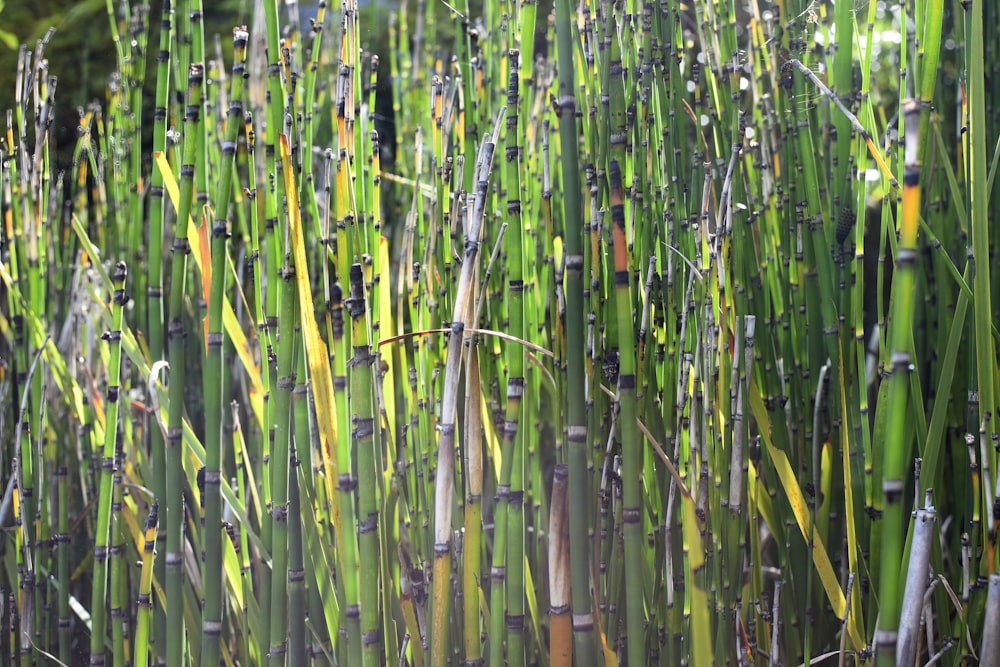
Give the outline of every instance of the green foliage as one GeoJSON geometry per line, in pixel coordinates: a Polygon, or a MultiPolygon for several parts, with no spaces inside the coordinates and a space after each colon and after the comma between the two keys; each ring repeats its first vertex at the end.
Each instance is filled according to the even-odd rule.
{"type": "Polygon", "coordinates": [[[0,3],[0,89],[9,91],[0,176],[0,447],[5,495],[0,507],[0,588],[7,604],[0,653],[7,662],[80,664],[390,664],[806,664],[839,657],[840,662],[990,664],[1000,653],[992,628],[1000,614],[997,316],[998,199],[992,196],[1000,149],[1000,38],[994,4],[784,2],[780,5],[664,2],[447,3],[420,0],[389,6],[212,3],[0,3]]]}

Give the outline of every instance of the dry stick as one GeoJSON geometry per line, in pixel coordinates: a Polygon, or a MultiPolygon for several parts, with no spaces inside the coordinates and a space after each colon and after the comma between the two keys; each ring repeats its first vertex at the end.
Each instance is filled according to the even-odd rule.
{"type": "Polygon", "coordinates": [[[445,373],[440,428],[438,462],[435,484],[434,571],[432,631],[431,639],[432,665],[442,667],[446,664],[449,652],[448,643],[451,573],[451,521],[454,485],[454,458],[456,405],[464,348],[465,327],[471,314],[470,303],[473,276],[478,260],[481,230],[494,151],[505,111],[503,107],[497,117],[492,136],[481,146],[476,198],[467,236],[461,274],[456,293],[445,373]]]}
{"type": "Polygon", "coordinates": [[[952,649],[957,643],[953,640],[949,639],[941,649],[926,663],[924,667],[931,667],[942,659],[945,653],[952,649]]]}
{"type": "Polygon", "coordinates": [[[648,429],[639,418],[636,418],[637,424],[654,449],[656,453],[664,463],[672,477],[674,481],[684,497],[691,498],[691,493],[684,483],[677,470],[660,445],[652,435],[648,429]]]}
{"type": "MultiPolygon", "coordinates": [[[[555,354],[551,351],[534,343],[503,332],[488,329],[484,329],[468,326],[464,329],[467,334],[494,336],[506,341],[519,343],[526,348],[542,354],[550,358],[555,358],[555,354]]],[[[379,347],[384,345],[401,341],[413,337],[439,333],[449,333],[453,330],[450,328],[435,328],[405,333],[383,339],[379,341],[379,347]]]]}
{"type": "Polygon", "coordinates": [[[858,132],[866,142],[870,152],[884,174],[890,181],[891,187],[899,188],[899,183],[892,173],[878,149],[875,145],[870,134],[830,88],[825,85],[812,71],[797,59],[792,59],[787,62],[794,66],[802,73],[834,103],[850,122],[854,130],[858,132]]]}

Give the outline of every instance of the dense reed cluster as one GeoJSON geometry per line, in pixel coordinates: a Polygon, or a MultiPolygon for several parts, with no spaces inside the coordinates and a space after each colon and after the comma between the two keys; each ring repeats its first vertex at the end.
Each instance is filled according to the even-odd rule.
{"type": "Polygon", "coordinates": [[[631,665],[1000,664],[1000,375],[997,362],[998,212],[994,179],[1000,155],[1000,37],[996,3],[774,1],[427,2],[365,7],[258,0],[243,7],[230,40],[206,31],[202,0],[163,0],[162,6],[108,0],[107,44],[118,56],[104,99],[82,108],[70,162],[61,165],[52,129],[58,72],[48,70],[47,37],[18,52],[16,90],[6,91],[0,179],[0,405],[2,657],[11,664],[120,665],[631,665]]]}

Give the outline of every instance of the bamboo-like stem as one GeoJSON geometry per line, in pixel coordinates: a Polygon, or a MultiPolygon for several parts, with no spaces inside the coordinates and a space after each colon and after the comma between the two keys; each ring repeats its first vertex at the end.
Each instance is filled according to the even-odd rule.
{"type": "MultiPolygon", "coordinates": [[[[618,399],[620,406],[620,426],[623,456],[623,499],[622,516],[624,536],[625,562],[635,564],[641,563],[642,555],[642,437],[637,428],[635,397],[636,389],[634,323],[631,302],[631,273],[629,269],[629,244],[626,237],[621,168],[617,160],[612,159],[609,166],[609,177],[613,231],[616,303],[619,328],[618,344],[619,354],[618,399]]],[[[641,664],[645,647],[645,631],[644,599],[641,568],[636,566],[625,569],[627,641],[629,664],[641,664]]]]}
{"type": "Polygon", "coordinates": [[[150,626],[152,622],[153,610],[152,584],[156,551],[155,546],[157,537],[158,511],[158,504],[153,502],[145,524],[143,552],[142,556],[136,617],[136,631],[135,635],[136,647],[134,661],[135,667],[149,667],[151,641],[150,632],[150,626]]]}
{"type": "Polygon", "coordinates": [[[189,66],[183,154],[181,169],[180,197],[172,249],[172,273],[170,287],[170,303],[167,339],[169,350],[170,377],[166,445],[167,489],[165,499],[167,522],[166,581],[166,608],[168,633],[165,662],[169,665],[182,664],[184,650],[184,630],[183,597],[184,588],[183,553],[184,497],[183,492],[182,447],[186,350],[183,318],[187,255],[191,252],[188,237],[188,226],[192,205],[194,181],[196,139],[201,124],[200,103],[204,72],[200,62],[189,66]]]}
{"type": "Polygon", "coordinates": [[[434,548],[431,647],[431,664],[435,667],[444,667],[449,652],[448,635],[451,600],[451,517],[453,504],[455,425],[459,378],[464,347],[465,326],[472,316],[473,277],[479,254],[481,232],[494,153],[503,117],[501,110],[491,134],[482,145],[478,158],[478,174],[473,212],[467,228],[461,276],[457,287],[451,327],[445,374],[438,445],[438,463],[435,484],[434,523],[434,548]]]}
{"type": "Polygon", "coordinates": [[[306,664],[307,632],[306,622],[305,591],[306,574],[303,551],[302,517],[298,467],[303,464],[298,455],[298,447],[309,445],[309,432],[308,393],[305,375],[305,350],[300,350],[297,360],[297,378],[292,398],[292,408],[294,416],[295,446],[291,451],[289,483],[288,523],[289,631],[288,666],[293,667],[302,667],[306,664]]]}
{"type": "Polygon", "coordinates": [[[112,625],[112,639],[113,663],[115,667],[124,667],[129,661],[129,624],[130,618],[125,601],[126,597],[124,587],[127,583],[125,576],[125,541],[122,511],[123,494],[122,481],[122,468],[124,464],[121,441],[123,435],[119,432],[117,438],[113,481],[112,502],[110,562],[110,621],[112,625]]]}
{"type": "MultiPolygon", "coordinates": [[[[266,310],[267,326],[276,332],[278,325],[278,304],[281,280],[281,263],[284,257],[282,241],[283,235],[279,222],[282,175],[278,154],[278,139],[283,127],[285,98],[282,90],[279,39],[280,31],[276,0],[264,0],[262,4],[264,9],[266,44],[264,54],[267,81],[264,150],[265,195],[264,200],[265,226],[268,238],[267,245],[266,310]]],[[[270,627],[272,604],[271,597],[274,586],[272,569],[264,568],[260,598],[262,643],[270,641],[272,634],[270,627]]],[[[264,472],[265,484],[264,500],[268,513],[262,528],[262,541],[273,554],[272,485],[272,473],[264,472]]],[[[276,397],[270,397],[272,415],[267,433],[269,440],[264,451],[265,470],[269,469],[275,446],[277,415],[275,406],[276,397]]],[[[273,392],[277,389],[277,369],[269,350],[269,372],[273,373],[270,383],[273,392]]]]}
{"type": "MultiPolygon", "coordinates": [[[[344,442],[338,444],[338,491],[341,515],[344,520],[344,541],[340,548],[343,560],[344,616],[341,622],[348,635],[348,654],[353,664],[360,664],[362,659],[362,648],[360,624],[360,606],[358,584],[358,558],[356,533],[354,493],[357,481],[352,472],[350,447],[344,442]]],[[[338,417],[345,421],[348,414],[346,394],[347,376],[346,368],[347,344],[344,333],[342,289],[338,283],[331,288],[328,310],[329,317],[328,325],[332,333],[331,338],[334,355],[333,383],[338,417]]]]}
{"type": "Polygon", "coordinates": [[[94,573],[91,610],[92,627],[90,649],[90,664],[96,666],[105,664],[105,650],[108,561],[108,542],[111,528],[113,483],[120,389],[121,341],[124,306],[129,301],[125,289],[128,268],[124,262],[118,262],[113,273],[114,291],[111,298],[112,328],[101,337],[108,342],[110,349],[109,373],[106,400],[105,435],[101,463],[101,484],[94,547],[94,573]]]}
{"type": "Polygon", "coordinates": [[[356,263],[350,267],[350,296],[346,303],[348,313],[351,318],[353,355],[350,363],[352,427],[352,446],[357,460],[359,480],[358,502],[359,524],[359,552],[361,563],[365,564],[360,573],[362,663],[365,667],[380,664],[382,640],[379,623],[379,601],[378,534],[379,514],[375,480],[378,473],[375,463],[374,421],[372,407],[372,365],[375,359],[371,352],[366,318],[367,307],[362,266],[356,263]]]}
{"type": "MultiPolygon", "coordinates": [[[[525,435],[521,425],[521,404],[525,386],[524,369],[524,348],[519,342],[509,341],[506,347],[507,370],[506,407],[503,426],[504,454],[511,457],[507,516],[506,595],[507,664],[513,666],[524,665],[524,600],[525,594],[524,551],[524,501],[525,435]]],[[[518,129],[519,87],[518,70],[519,54],[515,49],[508,53],[510,71],[507,98],[505,161],[505,186],[507,197],[506,269],[508,300],[508,332],[518,338],[525,338],[524,315],[524,269],[519,168],[518,129]]]]}
{"type": "Polygon", "coordinates": [[[886,436],[883,445],[883,475],[882,484],[883,502],[881,562],[879,589],[879,626],[875,636],[877,666],[895,665],[899,623],[902,600],[899,589],[899,574],[903,551],[904,513],[903,502],[904,480],[910,448],[907,425],[909,377],[912,362],[910,352],[910,330],[912,326],[914,302],[913,293],[917,259],[917,221],[920,204],[918,141],[919,103],[909,99],[904,106],[906,153],[902,216],[893,285],[892,310],[889,333],[892,350],[892,374],[889,381],[886,436]]]}
{"type": "Polygon", "coordinates": [[[278,322],[278,358],[277,392],[275,403],[275,436],[271,453],[271,505],[272,535],[271,554],[272,562],[270,607],[266,612],[270,617],[269,661],[272,667],[284,665],[287,646],[287,597],[288,561],[287,544],[288,538],[287,515],[289,465],[291,441],[291,402],[295,379],[294,355],[296,347],[294,334],[298,319],[298,298],[296,290],[296,266],[288,255],[282,273],[281,312],[278,322]]]}
{"type": "MultiPolygon", "coordinates": [[[[155,363],[165,355],[164,341],[163,284],[163,231],[166,209],[164,205],[164,175],[155,167],[151,174],[149,206],[146,308],[150,354],[155,363]]],[[[153,152],[165,153],[167,148],[167,130],[170,87],[171,50],[173,25],[173,6],[170,0],[163,0],[157,68],[152,147],[153,152]]],[[[163,434],[157,425],[158,415],[151,415],[148,428],[153,471],[150,487],[157,502],[164,502],[166,495],[166,463],[163,434]]],[[[166,634],[166,618],[162,599],[160,605],[154,605],[155,624],[153,638],[157,662],[162,664],[165,660],[166,634]]],[[[157,551],[165,551],[166,523],[157,522],[157,551]]],[[[154,563],[154,575],[158,581],[165,581],[165,561],[161,558],[154,563]]]]}
{"type": "Polygon", "coordinates": [[[550,605],[549,612],[551,625],[549,645],[549,652],[552,667],[569,667],[572,663],[572,633],[570,613],[570,567],[568,505],[568,467],[564,464],[557,464],[553,473],[553,486],[550,505],[549,536],[549,595],[550,605]]]}
{"type": "Polygon", "coordinates": [[[57,551],[57,574],[59,585],[58,637],[59,645],[59,660],[65,664],[69,664],[71,653],[71,640],[70,595],[69,588],[70,582],[69,559],[70,555],[69,516],[69,487],[67,466],[63,465],[57,468],[56,474],[58,487],[58,531],[54,537],[57,551]]]}
{"type": "MultiPolygon", "coordinates": [[[[483,462],[482,427],[482,395],[480,387],[479,350],[474,348],[468,352],[466,375],[467,396],[466,401],[466,444],[465,479],[466,483],[465,524],[462,571],[464,591],[476,590],[481,576],[483,462]]],[[[463,632],[466,664],[478,663],[482,657],[480,606],[478,596],[467,594],[463,598],[463,632]]]]}
{"type": "MultiPolygon", "coordinates": [[[[996,365],[996,348],[990,325],[995,319],[992,296],[995,286],[991,280],[991,267],[995,262],[996,242],[989,237],[997,230],[990,225],[988,173],[984,146],[987,129],[986,120],[987,96],[984,49],[985,25],[982,19],[982,4],[970,7],[964,14],[969,22],[967,55],[969,96],[968,101],[970,140],[969,151],[970,223],[974,272],[974,315],[976,384],[978,393],[979,411],[977,421],[981,429],[985,429],[996,448],[1000,417],[997,412],[996,365]]],[[[997,470],[1000,460],[995,449],[987,452],[982,464],[985,470],[997,470]]],[[[995,548],[996,534],[990,536],[994,543],[989,571],[1000,565],[1000,549],[995,548]]],[[[987,473],[983,489],[988,489],[993,483],[987,473]]]]}
{"type": "Polygon", "coordinates": [[[220,494],[224,414],[223,407],[224,337],[222,319],[228,239],[230,235],[229,208],[232,197],[232,181],[237,134],[244,120],[242,103],[243,77],[248,31],[242,27],[233,30],[234,55],[226,133],[222,149],[221,176],[216,197],[219,207],[212,226],[211,249],[211,284],[208,309],[207,355],[205,369],[206,452],[203,499],[205,510],[204,518],[202,564],[203,602],[201,663],[206,667],[218,664],[222,623],[222,500],[220,494]]]}
{"type": "Polygon", "coordinates": [[[555,5],[558,83],[557,110],[560,140],[563,192],[563,221],[565,228],[565,280],[566,316],[565,321],[566,343],[566,412],[570,500],[576,511],[570,513],[570,553],[572,576],[572,597],[573,653],[581,667],[595,665],[593,630],[594,624],[590,580],[590,547],[588,539],[591,498],[586,446],[587,442],[587,420],[584,390],[585,349],[584,345],[583,258],[582,217],[580,208],[581,186],[579,175],[578,136],[576,121],[577,103],[575,95],[575,55],[576,47],[569,0],[557,0],[555,5]]]}
{"type": "Polygon", "coordinates": [[[935,531],[936,512],[930,501],[930,494],[921,509],[916,510],[914,520],[914,534],[910,552],[910,558],[902,603],[895,663],[900,666],[915,665],[917,656],[922,614],[924,607],[924,595],[927,588],[932,542],[935,531]]]}

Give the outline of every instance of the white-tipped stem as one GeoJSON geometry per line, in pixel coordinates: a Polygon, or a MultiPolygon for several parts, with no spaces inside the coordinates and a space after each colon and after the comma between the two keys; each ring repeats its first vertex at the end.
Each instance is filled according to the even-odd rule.
{"type": "Polygon", "coordinates": [[[948,651],[952,649],[957,643],[953,640],[948,640],[945,644],[923,667],[931,667],[940,661],[948,651]]]}

